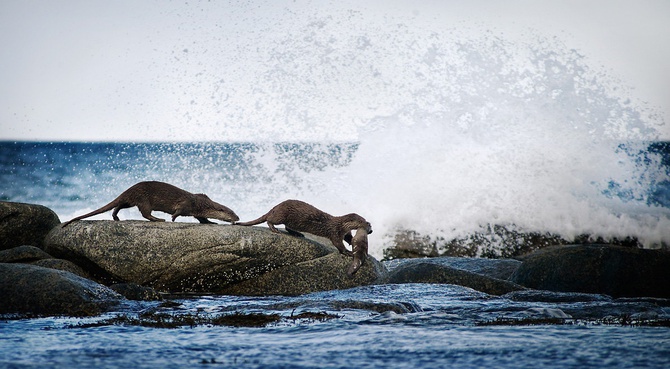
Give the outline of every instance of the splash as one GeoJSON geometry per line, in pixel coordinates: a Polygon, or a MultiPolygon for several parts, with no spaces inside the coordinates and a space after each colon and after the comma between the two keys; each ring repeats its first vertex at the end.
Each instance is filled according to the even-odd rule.
{"type": "Polygon", "coordinates": [[[286,178],[299,178],[290,185],[279,186],[284,193],[299,196],[335,210],[355,210],[368,218],[376,230],[371,245],[372,254],[380,254],[383,237],[404,229],[451,239],[464,237],[495,225],[506,225],[525,232],[549,232],[570,240],[585,233],[607,239],[631,236],[650,246],[670,241],[670,211],[649,203],[649,189],[669,178],[660,156],[647,151],[648,143],[656,139],[663,122],[659,115],[642,104],[633,103],[621,82],[588,66],[588,58],[557,40],[531,34],[519,39],[508,39],[488,31],[472,37],[453,30],[425,32],[398,23],[394,33],[376,32],[374,26],[344,30],[338,20],[326,16],[289,35],[268,52],[271,57],[257,96],[262,101],[274,101],[285,119],[306,130],[339,125],[345,129],[356,126],[359,146],[349,166],[324,169],[316,172],[273,176],[275,184],[286,183],[286,178]]]}

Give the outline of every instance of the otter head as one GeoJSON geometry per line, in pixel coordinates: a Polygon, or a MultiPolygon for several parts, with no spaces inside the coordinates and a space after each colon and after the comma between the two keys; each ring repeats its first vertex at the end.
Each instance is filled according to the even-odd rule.
{"type": "Polygon", "coordinates": [[[372,234],[372,228],[370,223],[366,221],[363,217],[354,213],[343,216],[346,228],[351,230],[356,229],[364,229],[368,234],[372,234]]]}
{"type": "Polygon", "coordinates": [[[232,223],[234,223],[240,219],[235,212],[229,208],[210,199],[207,195],[203,194],[195,194],[196,198],[196,207],[198,215],[203,217],[208,218],[216,219],[232,223]]]}
{"type": "Polygon", "coordinates": [[[371,234],[373,232],[372,229],[371,225],[368,221],[367,223],[366,221],[367,227],[365,227],[367,230],[367,234],[371,234]]]}

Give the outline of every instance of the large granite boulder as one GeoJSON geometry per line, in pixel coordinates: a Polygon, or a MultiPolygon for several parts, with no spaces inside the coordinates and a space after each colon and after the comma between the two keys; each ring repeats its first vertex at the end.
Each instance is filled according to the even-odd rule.
{"type": "Polygon", "coordinates": [[[45,237],[51,229],[61,223],[58,216],[51,210],[43,206],[39,205],[0,201],[0,250],[8,249],[24,245],[29,245],[36,246],[41,248],[45,237]]]}
{"type": "Polygon", "coordinates": [[[338,255],[334,246],[317,242],[309,239],[274,233],[263,227],[248,227],[229,225],[169,222],[161,223],[141,221],[78,221],[63,228],[57,226],[46,238],[46,251],[55,256],[70,260],[81,266],[96,279],[106,283],[131,283],[151,287],[159,291],[175,293],[228,293],[251,294],[284,294],[289,287],[291,294],[312,292],[316,289],[336,289],[375,283],[381,279],[382,266],[372,258],[352,277],[345,276],[350,258],[338,255]],[[305,277],[307,269],[311,274],[312,283],[304,289],[284,285],[305,277]],[[287,281],[273,284],[261,282],[268,279],[287,281]],[[246,288],[232,288],[243,282],[246,288]],[[311,268],[309,262],[316,263],[311,268]]]}
{"type": "Polygon", "coordinates": [[[0,263],[0,314],[89,316],[96,315],[117,307],[123,301],[123,297],[106,287],[87,279],[80,277],[69,272],[31,265],[0,263]]]}
{"type": "Polygon", "coordinates": [[[561,292],[577,292],[608,295],[614,297],[651,297],[670,298],[670,251],[654,250],[606,245],[571,245],[541,250],[524,258],[523,262],[511,277],[511,281],[530,288],[561,292]]]}
{"type": "Polygon", "coordinates": [[[428,283],[451,284],[467,287],[492,295],[503,295],[511,292],[526,289],[514,283],[508,281],[453,267],[434,261],[434,259],[421,259],[404,263],[392,270],[389,274],[388,283],[393,283],[397,284],[406,283],[428,283]]]}

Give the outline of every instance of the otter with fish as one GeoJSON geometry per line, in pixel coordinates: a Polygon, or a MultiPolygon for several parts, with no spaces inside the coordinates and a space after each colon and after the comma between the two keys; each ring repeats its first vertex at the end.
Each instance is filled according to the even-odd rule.
{"type": "Polygon", "coordinates": [[[356,272],[364,262],[367,254],[367,234],[372,233],[371,224],[359,215],[354,213],[339,216],[333,216],[318,209],[311,205],[299,200],[286,200],[272,208],[269,212],[255,220],[240,223],[236,225],[251,226],[266,222],[271,231],[278,233],[274,225],[283,224],[288,233],[295,236],[304,236],[299,232],[304,232],[329,239],[342,255],[354,256],[354,263],[350,268],[350,275],[356,272]],[[353,245],[354,252],[347,250],[343,241],[353,245]],[[351,235],[351,230],[358,230],[355,237],[351,235]]]}
{"type": "Polygon", "coordinates": [[[159,211],[171,214],[173,223],[178,216],[193,216],[201,223],[214,224],[206,218],[211,218],[234,223],[240,219],[230,208],[213,201],[206,194],[194,194],[167,183],[155,181],[138,182],[129,188],[108,204],[91,212],[74,218],[63,224],[63,228],[73,222],[115,209],[111,215],[115,221],[119,220],[117,214],[122,209],[137,206],[143,217],[151,221],[159,222],[164,220],[153,216],[151,211],[159,211]]]}
{"type": "Polygon", "coordinates": [[[358,228],[355,235],[353,237],[351,244],[352,245],[353,259],[347,272],[348,275],[351,276],[357,272],[363,264],[364,265],[367,259],[368,249],[368,235],[367,228],[358,228]]]}

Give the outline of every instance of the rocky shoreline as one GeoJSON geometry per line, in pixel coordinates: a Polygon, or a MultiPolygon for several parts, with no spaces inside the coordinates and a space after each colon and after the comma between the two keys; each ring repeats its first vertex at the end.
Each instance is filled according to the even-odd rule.
{"type": "Polygon", "coordinates": [[[415,283],[443,283],[460,285],[493,295],[506,295],[532,290],[602,294],[618,297],[670,298],[670,252],[609,245],[567,245],[547,247],[525,256],[522,260],[451,257],[408,259],[381,262],[370,256],[367,263],[352,277],[345,274],[351,259],[339,254],[328,240],[315,237],[298,238],[285,234],[275,234],[263,227],[245,227],[232,225],[134,221],[80,221],[63,228],[56,213],[40,205],[0,202],[0,314],[13,314],[21,316],[47,315],[90,316],[117,309],[133,300],[157,300],[169,295],[296,295],[376,284],[415,283]]]}

